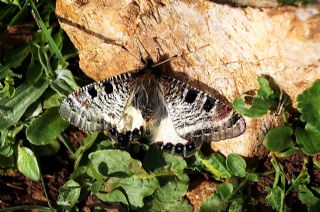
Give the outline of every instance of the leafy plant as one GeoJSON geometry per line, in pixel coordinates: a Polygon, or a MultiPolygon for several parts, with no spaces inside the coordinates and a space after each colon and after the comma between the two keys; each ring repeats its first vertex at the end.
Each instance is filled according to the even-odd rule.
{"type": "MultiPolygon", "coordinates": [[[[301,113],[301,121],[306,123],[304,128],[297,127],[285,119],[285,126],[279,126],[270,130],[266,135],[264,139],[263,144],[267,149],[273,153],[271,162],[275,171],[275,178],[272,188],[268,188],[267,191],[266,201],[272,208],[278,211],[285,211],[288,209],[285,203],[285,197],[291,191],[297,192],[300,201],[306,204],[311,212],[312,211],[319,206],[319,197],[313,195],[314,190],[309,190],[307,186],[310,182],[310,177],[305,163],[303,164],[303,168],[298,176],[292,176],[289,182],[285,177],[285,173],[281,164],[277,158],[284,158],[289,157],[301,151],[305,154],[305,161],[310,160],[308,156],[314,156],[320,154],[320,106],[320,81],[316,80],[311,87],[307,89],[297,97],[298,108],[301,113]],[[308,195],[310,201],[305,200],[308,195]]],[[[281,92],[271,91],[269,85],[263,77],[259,77],[260,88],[256,96],[253,96],[252,104],[251,108],[245,108],[245,103],[242,96],[234,101],[235,108],[240,112],[251,117],[259,117],[267,112],[272,106],[272,100],[279,98],[273,94],[281,92]]],[[[284,107],[289,104],[283,104],[284,107]]],[[[277,108],[274,104],[273,108],[277,108]]]]}
{"type": "Polygon", "coordinates": [[[300,145],[303,152],[308,155],[314,155],[320,153],[320,106],[319,108],[320,102],[320,94],[319,96],[320,88],[320,80],[316,80],[310,88],[306,90],[301,94],[297,98],[298,104],[298,108],[301,113],[301,120],[306,123],[305,129],[297,128],[295,134],[297,139],[297,143],[300,145]]]}
{"type": "Polygon", "coordinates": [[[265,203],[277,211],[285,211],[289,209],[286,199],[294,191],[301,202],[307,206],[310,211],[316,211],[320,204],[320,189],[312,182],[311,169],[320,169],[320,162],[316,158],[320,151],[320,108],[320,81],[315,81],[313,85],[298,96],[298,108],[302,115],[294,120],[300,124],[290,122],[286,117],[287,107],[290,103],[289,97],[280,90],[272,89],[269,80],[262,76],[257,79],[260,86],[255,95],[244,94],[233,103],[235,109],[244,115],[253,118],[258,118],[270,112],[284,117],[284,124],[269,131],[262,144],[270,151],[271,170],[259,169],[260,163],[251,164],[237,154],[231,154],[226,157],[219,153],[204,155],[200,151],[193,157],[186,159],[168,154],[141,144],[134,144],[127,150],[120,150],[117,145],[100,134],[93,133],[85,137],[80,147],[75,150],[67,135],[69,124],[59,117],[58,111],[62,98],[78,88],[77,79],[68,68],[77,54],[58,25],[54,15],[54,6],[52,1],[13,0],[15,1],[1,1],[0,14],[0,28],[21,24],[30,19],[40,27],[33,32],[33,39],[21,46],[6,50],[4,59],[0,63],[0,158],[1,175],[9,169],[18,170],[27,177],[35,181],[42,180],[41,167],[46,165],[46,161],[41,160],[42,156],[54,156],[61,147],[67,149],[70,157],[74,160],[73,171],[69,179],[59,190],[59,198],[55,201],[48,201],[48,207],[32,206],[44,210],[76,210],[89,196],[94,196],[102,203],[91,208],[101,209],[101,205],[118,203],[127,210],[150,211],[193,211],[193,206],[187,201],[186,196],[194,175],[203,176],[217,185],[215,190],[201,205],[201,211],[242,211],[251,204],[256,203],[255,197],[248,192],[250,185],[256,186],[262,177],[271,177],[272,185],[265,189],[265,203]],[[282,160],[300,153],[303,159],[299,173],[288,174],[282,160]]]}
{"type": "Polygon", "coordinates": [[[271,88],[270,89],[269,83],[267,79],[261,76],[258,79],[258,80],[260,87],[255,96],[244,94],[240,97],[236,99],[233,103],[234,108],[240,113],[246,116],[253,118],[258,118],[267,113],[270,108],[277,102],[277,96],[271,88]],[[250,108],[247,107],[245,102],[245,98],[246,98],[249,97],[253,98],[252,103],[250,108]]]}
{"type": "MultiPolygon", "coordinates": [[[[66,51],[62,42],[63,32],[56,26],[51,24],[54,20],[54,11],[53,2],[40,2],[36,5],[33,1],[29,0],[25,1],[6,1],[2,10],[5,11],[16,11],[16,13],[1,13],[0,22],[8,25],[23,24],[24,18],[32,13],[34,14],[34,21],[41,27],[34,34],[33,40],[13,50],[9,50],[5,53],[5,57],[0,65],[0,112],[1,116],[0,121],[0,132],[1,136],[0,149],[0,166],[4,168],[12,167],[16,166],[21,173],[35,181],[40,180],[40,170],[38,164],[37,156],[41,155],[42,151],[37,152],[37,148],[48,149],[49,146],[58,147],[56,138],[69,126],[60,116],[57,109],[63,96],[77,88],[74,78],[70,71],[66,69],[68,65],[67,60],[70,56],[63,56],[66,51]],[[43,9],[46,18],[42,19],[37,8],[43,9]]],[[[46,151],[46,154],[53,154],[58,150],[55,147],[55,151],[50,152],[46,151]]],[[[76,55],[74,52],[70,54],[76,55]]]]}

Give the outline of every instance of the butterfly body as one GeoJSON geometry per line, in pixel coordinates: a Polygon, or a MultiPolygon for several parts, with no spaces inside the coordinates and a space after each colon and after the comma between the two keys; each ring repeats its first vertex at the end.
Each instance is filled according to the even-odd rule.
{"type": "Polygon", "coordinates": [[[218,99],[181,81],[171,77],[163,75],[157,70],[150,65],[145,68],[138,71],[125,73],[120,75],[109,78],[100,82],[90,84],[71,94],[62,102],[60,109],[60,114],[67,120],[81,129],[88,132],[99,131],[108,131],[112,138],[122,144],[125,144],[145,137],[149,144],[155,144],[160,148],[165,151],[185,157],[191,156],[204,142],[216,141],[238,136],[244,132],[245,128],[245,120],[229,106],[218,99]]]}

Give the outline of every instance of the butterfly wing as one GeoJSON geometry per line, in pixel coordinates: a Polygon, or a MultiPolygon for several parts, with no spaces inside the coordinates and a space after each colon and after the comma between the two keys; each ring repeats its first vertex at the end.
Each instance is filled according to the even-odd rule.
{"type": "Polygon", "coordinates": [[[127,105],[130,100],[136,86],[136,82],[132,76],[132,73],[125,73],[99,82],[90,84],[69,95],[62,103],[59,111],[62,117],[77,127],[87,132],[110,130],[115,126],[116,126],[120,123],[127,105]]]}
{"type": "Polygon", "coordinates": [[[178,135],[187,140],[194,141],[197,147],[204,142],[208,142],[221,140],[236,137],[243,133],[246,127],[244,119],[229,106],[215,98],[204,92],[196,89],[189,85],[172,77],[162,77],[160,79],[164,96],[164,100],[166,103],[168,112],[174,127],[178,135]]]}

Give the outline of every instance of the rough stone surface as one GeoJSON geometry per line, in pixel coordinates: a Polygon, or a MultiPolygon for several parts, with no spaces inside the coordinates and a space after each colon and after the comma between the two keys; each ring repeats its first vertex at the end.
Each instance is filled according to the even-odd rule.
{"type": "MultiPolygon", "coordinates": [[[[58,0],[56,10],[62,26],[78,49],[80,57],[80,66],[87,75],[96,80],[101,80],[111,76],[142,67],[141,58],[150,58],[156,62],[165,55],[169,57],[179,55],[171,60],[170,64],[175,73],[180,74],[185,80],[202,89],[212,88],[216,90],[230,101],[241,94],[258,88],[257,76],[266,75],[272,78],[276,84],[290,96],[295,107],[297,95],[310,86],[313,81],[320,78],[320,6],[295,7],[259,8],[243,7],[239,8],[226,5],[217,4],[211,1],[187,0],[110,0],[106,1],[90,0],[83,1],[67,0],[58,0]]],[[[236,138],[212,144],[213,149],[226,154],[234,152],[247,156],[261,155],[261,142],[266,126],[271,127],[279,121],[272,115],[268,115],[260,120],[247,119],[247,129],[245,134],[236,138]]]]}

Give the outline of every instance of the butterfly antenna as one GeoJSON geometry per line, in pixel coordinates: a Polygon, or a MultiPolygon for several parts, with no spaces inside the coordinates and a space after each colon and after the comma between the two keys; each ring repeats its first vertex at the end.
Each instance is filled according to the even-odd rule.
{"type": "MultiPolygon", "coordinates": [[[[132,53],[123,45],[121,45],[122,49],[123,49],[127,52],[130,54],[128,55],[130,55],[138,61],[143,63],[144,65],[145,63],[143,60],[142,58],[142,60],[137,57],[132,53]]],[[[141,59],[141,56],[140,57],[141,59]]]]}
{"type": "Polygon", "coordinates": [[[195,52],[200,50],[206,47],[210,46],[210,44],[205,44],[207,45],[202,46],[199,48],[198,48],[194,51],[190,52],[186,54],[183,54],[171,56],[171,57],[165,60],[155,64],[151,66],[153,68],[161,65],[168,62],[169,61],[170,61],[176,58],[184,56],[195,53],[195,52]]]}
{"type": "MultiPolygon", "coordinates": [[[[137,37],[137,46],[139,47],[141,46],[144,51],[147,55],[147,57],[148,59],[152,57],[151,56],[141,41],[139,37],[137,37]]],[[[148,61],[145,60],[143,56],[142,51],[141,52],[140,48],[138,48],[139,50],[139,54],[141,59],[139,60],[146,66],[148,65],[148,61]]]]}
{"type": "Polygon", "coordinates": [[[165,60],[155,64],[151,66],[153,68],[161,65],[168,62],[169,61],[173,60],[173,59],[178,57],[178,55],[175,55],[165,60]]]}

